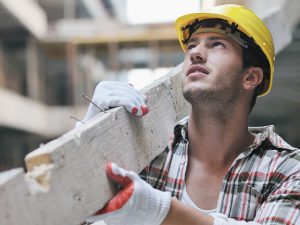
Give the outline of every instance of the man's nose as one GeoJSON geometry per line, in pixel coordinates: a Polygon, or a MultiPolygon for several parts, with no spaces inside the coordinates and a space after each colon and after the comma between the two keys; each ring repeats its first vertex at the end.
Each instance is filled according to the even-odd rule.
{"type": "Polygon", "coordinates": [[[190,49],[189,56],[192,63],[205,63],[207,58],[206,53],[206,51],[203,46],[197,45],[199,46],[194,47],[191,51],[190,49]]]}

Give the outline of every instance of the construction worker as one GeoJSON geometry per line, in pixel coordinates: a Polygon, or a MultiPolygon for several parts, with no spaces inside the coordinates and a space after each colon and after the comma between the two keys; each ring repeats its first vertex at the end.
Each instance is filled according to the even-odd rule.
{"type": "MultiPolygon", "coordinates": [[[[103,220],[109,225],[128,224],[132,225],[185,224],[217,225],[268,224],[300,224],[300,151],[286,143],[282,138],[275,133],[273,126],[248,128],[248,118],[257,96],[264,96],[271,90],[274,71],[274,47],[270,32],[261,20],[250,10],[242,6],[229,4],[214,7],[204,12],[185,15],[177,19],[176,28],[180,44],[185,54],[185,58],[182,73],[182,91],[185,98],[192,106],[189,116],[178,122],[174,129],[174,139],[161,155],[157,156],[140,175],[122,168],[113,163],[107,165],[107,175],[122,187],[115,197],[108,202],[105,207],[87,220],[90,223],[103,220]]],[[[147,98],[128,84],[116,82],[101,82],[95,90],[93,101],[101,108],[123,106],[132,114],[140,116],[147,114],[149,110],[146,105],[147,98]]],[[[86,121],[98,112],[91,104],[84,120],[86,121]]]]}

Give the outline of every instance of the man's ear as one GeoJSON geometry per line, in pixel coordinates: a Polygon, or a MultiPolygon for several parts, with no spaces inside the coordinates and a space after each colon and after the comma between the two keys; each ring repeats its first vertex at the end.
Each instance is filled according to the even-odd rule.
{"type": "Polygon", "coordinates": [[[243,86],[246,91],[250,91],[254,90],[262,81],[263,79],[263,70],[259,67],[249,67],[246,71],[243,82],[243,86]]]}

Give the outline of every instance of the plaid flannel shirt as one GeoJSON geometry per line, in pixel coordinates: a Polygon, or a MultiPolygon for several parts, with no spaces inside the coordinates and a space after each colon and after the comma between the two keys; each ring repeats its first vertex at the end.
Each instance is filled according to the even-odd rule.
{"type": "MultiPolygon", "coordinates": [[[[249,128],[250,132],[256,135],[254,143],[250,146],[235,159],[224,178],[217,206],[217,213],[225,218],[226,224],[244,224],[251,221],[254,224],[277,224],[300,225],[300,150],[293,147],[288,144],[278,135],[274,132],[274,126],[264,126],[266,127],[249,128]]],[[[188,160],[188,151],[187,128],[188,117],[186,117],[175,126],[174,131],[174,139],[164,151],[152,161],[150,165],[143,170],[140,175],[143,179],[157,189],[170,192],[172,196],[176,196],[180,200],[182,194],[188,160]]]]}

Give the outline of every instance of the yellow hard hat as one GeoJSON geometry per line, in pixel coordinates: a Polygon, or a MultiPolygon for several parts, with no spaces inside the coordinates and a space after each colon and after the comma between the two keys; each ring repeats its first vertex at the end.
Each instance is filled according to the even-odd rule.
{"type": "MultiPolygon", "coordinates": [[[[184,15],[180,17],[176,20],[176,30],[179,41],[181,46],[184,51],[186,51],[186,27],[193,23],[197,20],[215,19],[219,19],[226,20],[230,24],[237,25],[237,29],[243,33],[252,40],[261,50],[263,54],[267,59],[269,68],[268,67],[269,74],[265,74],[265,81],[260,93],[259,92],[259,96],[263,96],[267,94],[271,90],[274,71],[275,54],[274,50],[274,46],[272,36],[269,30],[260,18],[253,12],[249,9],[241,5],[229,4],[222,5],[216,6],[208,10],[199,13],[195,13],[184,15]]],[[[188,33],[189,37],[192,35],[188,33]]]]}

